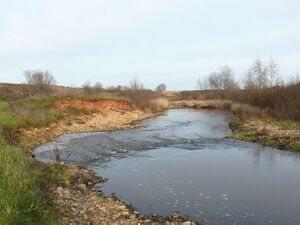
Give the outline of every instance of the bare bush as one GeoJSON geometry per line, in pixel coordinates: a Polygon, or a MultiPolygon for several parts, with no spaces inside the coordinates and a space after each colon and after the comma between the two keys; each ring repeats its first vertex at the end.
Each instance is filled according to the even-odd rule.
{"type": "Polygon", "coordinates": [[[240,90],[238,94],[230,96],[233,101],[234,101],[251,105],[259,108],[266,111],[270,115],[283,119],[293,119],[300,120],[300,103],[298,99],[300,99],[300,82],[295,84],[291,84],[286,86],[277,86],[268,88],[260,89],[252,89],[240,90]]]}
{"type": "Polygon", "coordinates": [[[231,111],[236,114],[247,114],[253,116],[251,115],[260,116],[261,114],[261,110],[257,107],[252,106],[248,104],[233,103],[230,108],[231,111]]]}

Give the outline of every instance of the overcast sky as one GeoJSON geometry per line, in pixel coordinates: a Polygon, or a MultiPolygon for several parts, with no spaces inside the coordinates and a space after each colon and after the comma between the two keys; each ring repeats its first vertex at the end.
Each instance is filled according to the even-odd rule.
{"type": "Polygon", "coordinates": [[[87,80],[103,82],[104,86],[121,84],[126,86],[135,75],[147,88],[152,88],[161,82],[167,83],[168,89],[194,89],[197,78],[217,69],[221,66],[227,64],[232,67],[237,78],[241,79],[248,67],[257,56],[263,59],[274,57],[280,65],[280,72],[287,77],[300,71],[300,0],[150,0],[7,0],[0,0],[0,82],[10,82],[19,83],[24,81],[23,71],[29,69],[49,69],[54,75],[59,85],[79,86],[87,80]]]}

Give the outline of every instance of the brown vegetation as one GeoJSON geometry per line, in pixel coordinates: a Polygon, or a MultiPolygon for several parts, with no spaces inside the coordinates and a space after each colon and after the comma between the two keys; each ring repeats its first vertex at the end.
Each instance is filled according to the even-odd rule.
{"type": "MultiPolygon", "coordinates": [[[[230,68],[225,66],[219,73],[214,72],[207,77],[197,82],[201,91],[189,93],[185,91],[181,93],[184,99],[195,99],[199,100],[204,99],[215,99],[230,100],[234,102],[243,104],[243,108],[248,107],[247,111],[253,111],[257,116],[257,108],[261,111],[260,116],[272,116],[281,119],[289,119],[300,120],[300,84],[299,79],[294,79],[284,84],[279,72],[279,67],[275,60],[271,59],[266,64],[259,59],[256,59],[249,69],[247,74],[245,76],[243,89],[237,86],[230,68]],[[254,107],[254,110],[250,110],[249,106],[254,107]]],[[[235,105],[234,111],[240,111],[241,105],[235,105]]]]}

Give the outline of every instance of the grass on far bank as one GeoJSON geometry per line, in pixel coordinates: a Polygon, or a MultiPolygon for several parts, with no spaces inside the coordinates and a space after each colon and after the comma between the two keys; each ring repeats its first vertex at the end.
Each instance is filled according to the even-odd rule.
{"type": "Polygon", "coordinates": [[[290,120],[281,120],[274,118],[270,117],[266,118],[259,118],[251,118],[240,120],[242,121],[232,122],[230,125],[233,131],[232,138],[246,141],[259,143],[268,146],[276,148],[283,150],[288,150],[298,152],[300,152],[300,123],[296,121],[290,120]]]}

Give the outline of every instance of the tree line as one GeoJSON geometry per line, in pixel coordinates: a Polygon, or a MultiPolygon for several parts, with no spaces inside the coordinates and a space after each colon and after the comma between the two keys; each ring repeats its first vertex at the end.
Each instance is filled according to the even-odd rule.
{"type": "MultiPolygon", "coordinates": [[[[32,90],[34,93],[45,94],[49,94],[50,91],[51,93],[51,86],[56,85],[56,80],[52,73],[50,71],[46,70],[45,71],[39,70],[26,70],[23,74],[25,78],[25,83],[30,86],[32,90]]],[[[145,90],[144,84],[142,83],[135,77],[130,81],[128,86],[121,86],[121,85],[104,88],[101,82],[97,81],[93,84],[89,81],[85,82],[81,87],[83,90],[85,94],[92,94],[100,92],[106,89],[107,90],[119,90],[117,91],[126,90],[131,90],[136,91],[141,90],[145,90]]],[[[154,90],[154,91],[159,92],[165,91],[166,89],[166,84],[162,83],[160,83],[154,90]]]]}
{"type": "MultiPolygon", "coordinates": [[[[230,66],[227,65],[222,67],[217,71],[212,72],[207,75],[203,76],[197,80],[197,89],[204,90],[212,89],[217,90],[226,90],[243,88],[244,89],[261,89],[268,88],[276,86],[284,86],[284,81],[279,71],[279,66],[277,62],[272,57],[268,62],[263,62],[261,59],[257,58],[248,69],[247,73],[245,74],[241,85],[236,80],[233,71],[230,66]]],[[[300,81],[297,76],[294,78],[290,79],[289,83],[295,83],[300,81]]]]}

